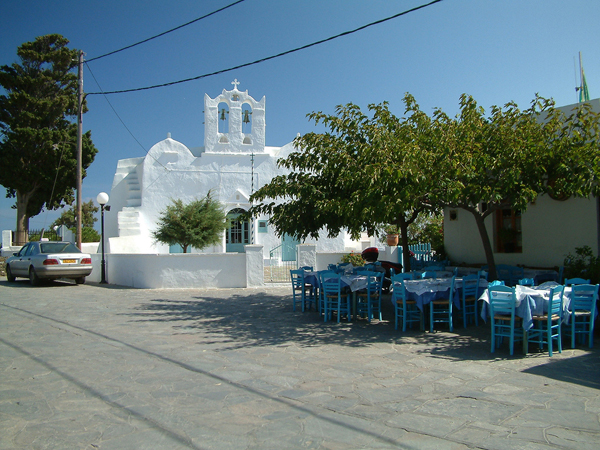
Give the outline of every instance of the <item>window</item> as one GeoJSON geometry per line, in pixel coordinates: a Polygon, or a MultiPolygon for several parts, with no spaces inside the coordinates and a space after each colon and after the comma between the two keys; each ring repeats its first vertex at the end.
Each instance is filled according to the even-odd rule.
{"type": "Polygon", "coordinates": [[[259,222],[258,220],[258,233],[267,233],[268,231],[268,221],[264,220],[260,220],[259,222]]]}
{"type": "Polygon", "coordinates": [[[495,226],[494,230],[495,234],[496,252],[501,253],[522,253],[522,241],[521,218],[521,210],[503,209],[495,212],[495,226]]]}

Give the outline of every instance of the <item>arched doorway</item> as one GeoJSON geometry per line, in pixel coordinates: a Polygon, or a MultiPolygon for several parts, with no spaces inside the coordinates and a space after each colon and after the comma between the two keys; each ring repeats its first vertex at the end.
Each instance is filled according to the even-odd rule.
{"type": "Polygon", "coordinates": [[[244,245],[248,245],[250,242],[250,223],[246,220],[240,220],[239,216],[245,212],[242,208],[236,208],[227,213],[227,218],[231,226],[226,231],[226,252],[235,252],[244,253],[244,245]]]}

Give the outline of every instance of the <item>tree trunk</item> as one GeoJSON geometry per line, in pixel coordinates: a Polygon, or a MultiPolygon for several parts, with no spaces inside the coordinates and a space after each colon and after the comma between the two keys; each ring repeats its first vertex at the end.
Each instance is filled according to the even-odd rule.
{"type": "Polygon", "coordinates": [[[408,239],[408,227],[409,223],[402,216],[399,220],[398,226],[400,230],[401,241],[402,247],[403,253],[402,251],[403,257],[403,271],[408,273],[411,269],[410,258],[410,253],[408,239]]]}
{"type": "Polygon", "coordinates": [[[483,216],[477,211],[473,211],[469,210],[473,215],[475,219],[480,235],[484,250],[488,267],[488,279],[491,281],[497,278],[496,268],[492,246],[488,235],[483,216]]]}
{"type": "Polygon", "coordinates": [[[29,222],[29,218],[27,215],[27,208],[31,193],[24,194],[17,190],[16,193],[17,202],[16,200],[17,210],[17,222],[15,244],[21,246],[28,242],[29,222]]]}

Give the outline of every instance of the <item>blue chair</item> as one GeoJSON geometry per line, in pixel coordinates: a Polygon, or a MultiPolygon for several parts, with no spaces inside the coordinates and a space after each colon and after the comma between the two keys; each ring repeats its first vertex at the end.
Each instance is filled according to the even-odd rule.
{"type": "Polygon", "coordinates": [[[590,279],[576,278],[573,278],[569,279],[565,279],[565,281],[564,285],[567,286],[577,285],[586,284],[590,284],[590,279]]]}
{"type": "Polygon", "coordinates": [[[408,324],[412,328],[412,323],[420,323],[422,328],[422,321],[423,317],[421,312],[417,306],[416,301],[407,299],[406,287],[405,286],[404,281],[408,279],[412,279],[412,274],[408,273],[409,274],[399,274],[392,276],[391,280],[392,286],[392,296],[391,300],[394,306],[395,318],[395,329],[398,330],[399,321],[402,321],[402,331],[405,332],[408,324]]]}
{"type": "Polygon", "coordinates": [[[341,274],[326,272],[321,274],[321,278],[320,282],[324,306],[323,310],[324,314],[324,321],[330,320],[333,312],[337,312],[337,320],[339,324],[342,313],[346,314],[349,322],[351,319],[351,308],[350,295],[342,291],[341,274]]]}
{"type": "Polygon", "coordinates": [[[558,274],[558,278],[557,282],[560,284],[563,284],[564,268],[564,266],[561,266],[559,269],[558,274]]]}
{"type": "Polygon", "coordinates": [[[433,333],[434,325],[436,323],[448,323],[450,331],[453,331],[453,322],[452,318],[453,312],[453,299],[455,287],[455,281],[456,277],[452,276],[448,298],[438,299],[431,301],[429,305],[430,307],[430,332],[433,333]]]}
{"type": "Polygon", "coordinates": [[[330,271],[335,271],[337,269],[337,265],[335,264],[328,264],[328,266],[327,270],[330,271]]]}
{"type": "Polygon", "coordinates": [[[420,278],[425,279],[436,278],[437,276],[436,272],[434,271],[424,271],[423,273],[422,271],[420,278]]]}
{"type": "Polygon", "coordinates": [[[479,278],[482,278],[486,280],[487,282],[488,278],[488,274],[489,275],[488,271],[484,270],[479,270],[478,273],[479,278]]]}
{"type": "Polygon", "coordinates": [[[562,336],[561,331],[563,307],[563,298],[564,286],[560,285],[551,289],[549,294],[548,309],[546,313],[541,315],[533,316],[534,327],[528,331],[528,342],[539,343],[541,350],[544,344],[548,345],[549,356],[552,356],[553,348],[553,342],[556,338],[557,342],[558,352],[562,354],[562,336]]]}
{"type": "Polygon", "coordinates": [[[535,284],[535,282],[533,278],[525,278],[518,280],[518,284],[522,286],[534,286],[535,284]]]}
{"type": "Polygon", "coordinates": [[[490,282],[489,281],[488,287],[499,286],[505,286],[505,282],[501,280],[495,280],[490,282]]]}
{"type": "Polygon", "coordinates": [[[523,332],[522,327],[516,328],[516,324],[517,320],[515,314],[516,297],[514,288],[498,284],[488,288],[489,307],[491,323],[491,352],[495,353],[495,348],[499,346],[503,337],[509,337],[510,356],[514,354],[514,341],[523,339],[523,332]]]}
{"type": "Polygon", "coordinates": [[[519,280],[524,278],[524,271],[523,267],[514,266],[510,266],[510,285],[512,286],[516,286],[519,282],[519,280]]]}
{"type": "Polygon", "coordinates": [[[361,271],[356,274],[368,277],[367,278],[367,287],[357,291],[357,314],[361,314],[366,313],[369,323],[374,316],[377,313],[381,322],[382,318],[381,307],[381,302],[384,272],[366,271],[361,271]]]}
{"type": "Polygon", "coordinates": [[[480,295],[479,282],[480,278],[478,274],[474,274],[463,277],[462,283],[462,290],[461,301],[463,316],[463,325],[466,329],[469,320],[472,316],[474,319],[475,325],[478,326],[478,300],[480,295]]]}
{"type": "Polygon", "coordinates": [[[588,335],[588,348],[593,348],[594,319],[596,314],[596,308],[599,292],[599,285],[584,284],[580,285],[572,285],[571,298],[569,306],[570,318],[570,323],[567,329],[571,337],[571,347],[575,349],[575,341],[578,334],[583,338],[588,335]]]}
{"type": "Polygon", "coordinates": [[[444,271],[445,269],[445,267],[444,266],[436,265],[430,265],[423,268],[422,271],[426,272],[430,271],[434,272],[439,271],[444,271]]]}
{"type": "Polygon", "coordinates": [[[296,304],[301,302],[302,312],[304,312],[307,302],[309,310],[313,301],[316,301],[312,285],[306,284],[304,276],[305,272],[301,268],[296,270],[290,270],[290,275],[292,283],[293,293],[293,310],[295,312],[296,304]]]}
{"type": "Polygon", "coordinates": [[[321,315],[324,314],[325,304],[325,299],[321,285],[323,276],[328,276],[337,274],[332,270],[327,270],[323,271],[317,273],[319,286],[317,290],[318,302],[318,310],[321,315]]]}
{"type": "Polygon", "coordinates": [[[511,266],[504,264],[497,264],[496,267],[496,275],[498,280],[504,281],[506,286],[512,286],[511,281],[511,266]]]}
{"type": "MultiPolygon", "coordinates": [[[[393,276],[395,276],[398,278],[396,279],[409,280],[414,280],[415,278],[415,273],[413,272],[405,272],[401,273],[397,273],[399,274],[393,273],[392,277],[393,276]]],[[[419,273],[419,277],[420,279],[420,275],[419,273]]],[[[394,268],[390,269],[393,270],[393,269],[394,268]]]]}
{"type": "Polygon", "coordinates": [[[311,272],[314,271],[313,267],[311,266],[304,266],[299,268],[300,270],[309,271],[311,272]]]}

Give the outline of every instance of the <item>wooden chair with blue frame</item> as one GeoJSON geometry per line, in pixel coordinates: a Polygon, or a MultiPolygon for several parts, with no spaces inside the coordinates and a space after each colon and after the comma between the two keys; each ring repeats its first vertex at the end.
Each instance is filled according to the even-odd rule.
{"type": "Polygon", "coordinates": [[[455,282],[456,278],[454,275],[451,279],[451,283],[448,295],[448,297],[434,300],[429,303],[430,311],[430,332],[433,332],[435,323],[448,323],[450,331],[453,331],[453,300],[455,288],[455,282]]]}
{"type": "Polygon", "coordinates": [[[351,319],[351,306],[350,295],[342,291],[341,274],[337,273],[325,272],[320,275],[320,283],[324,306],[323,310],[324,314],[324,321],[330,320],[333,312],[337,312],[337,322],[339,323],[343,312],[347,315],[349,322],[351,319]]]}
{"type": "Polygon", "coordinates": [[[307,302],[309,310],[312,305],[312,302],[316,300],[312,286],[310,284],[306,284],[304,276],[305,272],[302,269],[290,270],[293,292],[293,311],[295,311],[297,303],[301,303],[301,309],[304,313],[307,302]]]}
{"type": "Polygon", "coordinates": [[[533,286],[535,285],[535,281],[534,278],[523,278],[519,280],[518,279],[518,284],[522,286],[533,286]]]}
{"type": "Polygon", "coordinates": [[[572,278],[570,279],[565,279],[564,285],[567,286],[577,285],[586,284],[590,284],[590,279],[576,278],[572,278]]]}
{"type": "Polygon", "coordinates": [[[376,313],[380,321],[382,320],[381,303],[384,272],[368,271],[359,271],[356,275],[367,276],[367,288],[357,291],[357,314],[366,313],[369,323],[376,313]]]}
{"type": "Polygon", "coordinates": [[[423,316],[417,305],[415,300],[408,300],[404,280],[412,280],[412,273],[408,273],[404,274],[397,274],[391,277],[392,296],[391,300],[394,306],[395,318],[395,329],[397,330],[399,325],[399,321],[402,320],[402,332],[406,331],[407,325],[412,328],[412,323],[419,323],[422,330],[423,326],[423,316]]]}
{"type": "Polygon", "coordinates": [[[580,335],[583,339],[587,338],[589,348],[593,348],[593,342],[594,326],[599,289],[599,285],[583,284],[578,285],[573,285],[571,291],[569,308],[570,316],[569,325],[564,328],[571,337],[571,347],[575,348],[576,335],[580,335]]]}
{"type": "Polygon", "coordinates": [[[473,317],[476,326],[478,326],[478,301],[480,294],[480,290],[479,286],[480,280],[479,274],[474,274],[463,277],[462,282],[461,301],[463,320],[463,326],[466,328],[470,318],[473,317]]]}
{"type": "Polygon", "coordinates": [[[516,306],[516,301],[515,288],[498,284],[488,287],[489,308],[491,323],[491,352],[494,353],[496,348],[499,346],[503,337],[509,337],[509,343],[510,355],[514,355],[514,345],[515,341],[523,339],[523,330],[521,326],[517,327],[516,306]]]}
{"type": "Polygon", "coordinates": [[[550,289],[548,304],[548,311],[544,314],[533,316],[534,327],[528,331],[528,343],[538,343],[541,349],[543,349],[543,345],[547,343],[549,356],[552,356],[553,350],[553,341],[557,341],[558,352],[562,354],[562,327],[563,301],[564,285],[559,285],[550,289]]]}

